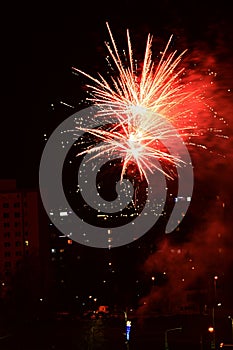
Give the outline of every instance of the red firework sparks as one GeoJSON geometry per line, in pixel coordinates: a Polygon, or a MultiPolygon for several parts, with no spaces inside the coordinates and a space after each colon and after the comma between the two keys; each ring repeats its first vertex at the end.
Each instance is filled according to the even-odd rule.
{"type": "MultiPolygon", "coordinates": [[[[211,84],[212,72],[204,77],[194,73],[191,80],[186,68],[180,66],[186,50],[179,54],[175,51],[168,53],[172,38],[171,36],[157,64],[152,59],[152,42],[153,38],[149,33],[146,45],[142,68],[138,68],[134,60],[129,31],[127,31],[128,55],[128,65],[122,60],[108,23],[107,24],[112,46],[106,42],[106,46],[115,66],[117,74],[108,81],[100,74],[98,79],[76,68],[72,68],[93,81],[94,85],[87,85],[91,90],[91,96],[87,100],[101,108],[99,114],[103,116],[103,120],[112,115],[118,118],[118,123],[107,130],[97,129],[81,129],[101,139],[102,143],[86,150],[78,155],[86,153],[95,153],[94,158],[100,155],[114,153],[123,158],[122,177],[125,172],[128,164],[133,161],[137,166],[141,175],[147,176],[147,171],[152,172],[155,167],[154,159],[165,161],[180,167],[182,160],[178,153],[174,156],[160,149],[158,144],[177,135],[182,136],[185,144],[194,144],[196,143],[191,141],[193,136],[199,136],[203,131],[198,117],[205,109],[211,115],[215,116],[215,112],[209,105],[206,91],[211,84]]],[[[212,129],[212,132],[221,133],[222,130],[212,129]]],[[[165,176],[170,177],[169,172],[164,172],[165,176]]],[[[206,145],[195,144],[201,147],[206,148],[206,145]]]]}

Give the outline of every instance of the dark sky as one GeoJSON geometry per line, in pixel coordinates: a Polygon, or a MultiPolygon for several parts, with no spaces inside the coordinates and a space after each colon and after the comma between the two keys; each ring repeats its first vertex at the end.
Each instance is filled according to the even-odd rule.
{"type": "Polygon", "coordinates": [[[2,25],[1,56],[3,60],[1,67],[2,98],[1,133],[1,177],[17,177],[23,185],[37,185],[39,160],[44,145],[43,140],[43,132],[50,132],[65,118],[73,113],[72,109],[59,105],[59,101],[62,100],[73,105],[77,108],[81,97],[81,87],[86,81],[71,74],[71,67],[75,66],[91,73],[104,70],[106,49],[103,42],[109,39],[105,23],[109,22],[117,42],[126,46],[126,28],[130,29],[132,38],[136,46],[143,50],[148,33],[158,36],[162,41],[166,42],[170,35],[174,34],[177,45],[187,45],[192,48],[202,43],[202,47],[208,46],[214,56],[217,52],[216,42],[220,37],[222,47],[227,47],[229,51],[232,43],[233,24],[229,2],[196,1],[192,3],[188,1],[143,1],[137,5],[133,0],[114,2],[80,2],[70,4],[66,2],[53,5],[34,4],[30,6],[21,3],[17,5],[6,5],[2,9],[2,25]],[[55,112],[51,108],[51,103],[55,104],[55,112]]]}

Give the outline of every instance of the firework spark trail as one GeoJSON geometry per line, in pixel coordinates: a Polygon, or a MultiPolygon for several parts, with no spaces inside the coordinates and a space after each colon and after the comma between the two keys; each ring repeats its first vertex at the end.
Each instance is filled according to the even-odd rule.
{"type": "Polygon", "coordinates": [[[184,86],[180,82],[178,78],[184,72],[184,67],[174,74],[174,72],[186,50],[175,59],[176,51],[172,53],[165,60],[165,56],[169,47],[172,38],[171,36],[156,68],[153,62],[151,49],[152,37],[148,36],[143,65],[142,72],[138,74],[134,65],[129,35],[128,36],[129,57],[130,67],[124,67],[118,52],[114,39],[108,26],[114,50],[106,43],[107,48],[114,62],[119,74],[117,78],[111,77],[112,86],[99,74],[100,79],[97,79],[82,71],[76,68],[72,68],[90,79],[97,85],[86,85],[92,90],[93,98],[87,98],[87,100],[103,107],[107,106],[107,111],[104,110],[103,113],[110,112],[111,107],[112,108],[122,114],[131,113],[136,110],[148,109],[159,114],[164,114],[170,119],[173,117],[168,112],[174,104],[183,103],[185,99],[190,98],[192,93],[182,91],[184,86]]]}
{"type": "Polygon", "coordinates": [[[89,160],[91,160],[106,153],[111,154],[115,153],[117,158],[122,157],[124,160],[121,176],[121,181],[122,179],[128,164],[134,161],[136,163],[141,176],[147,178],[146,170],[148,170],[153,174],[153,167],[163,172],[167,177],[172,178],[169,174],[156,166],[153,162],[154,158],[163,160],[175,163],[177,167],[183,162],[180,158],[163,151],[158,148],[158,145],[155,145],[156,141],[150,135],[142,134],[136,128],[135,133],[124,128],[123,132],[116,131],[116,127],[114,127],[114,131],[107,131],[100,129],[94,129],[78,128],[85,132],[87,132],[103,141],[101,144],[79,153],[78,156],[82,155],[88,152],[90,154],[94,153],[95,155],[89,160]]]}
{"type": "MultiPolygon", "coordinates": [[[[174,156],[166,152],[162,152],[158,147],[158,141],[162,142],[179,134],[184,139],[194,135],[197,128],[194,118],[195,109],[202,98],[202,91],[197,90],[188,84],[181,82],[186,73],[184,67],[178,68],[183,56],[187,49],[177,56],[177,51],[167,54],[171,43],[172,37],[170,37],[157,65],[152,60],[152,36],[148,35],[141,73],[134,63],[133,54],[129,32],[127,29],[128,54],[129,64],[125,66],[119,52],[108,23],[107,25],[112,45],[105,43],[117,70],[117,77],[111,76],[110,83],[99,73],[99,80],[73,66],[73,70],[82,74],[94,82],[94,85],[86,85],[92,90],[92,96],[86,99],[94,104],[101,107],[100,115],[104,117],[115,115],[119,121],[117,125],[111,127],[108,131],[100,129],[82,129],[90,134],[100,139],[105,143],[87,149],[86,153],[92,153],[97,152],[109,154],[115,151],[123,160],[122,177],[130,161],[135,161],[141,175],[146,176],[147,171],[153,172],[153,159],[161,160],[179,166],[182,162],[178,153],[174,156]],[[174,129],[172,125],[176,128],[177,132],[174,136],[174,129]]],[[[164,172],[165,176],[170,177],[168,173],[164,172]]],[[[77,155],[85,154],[82,152],[77,155]]]]}

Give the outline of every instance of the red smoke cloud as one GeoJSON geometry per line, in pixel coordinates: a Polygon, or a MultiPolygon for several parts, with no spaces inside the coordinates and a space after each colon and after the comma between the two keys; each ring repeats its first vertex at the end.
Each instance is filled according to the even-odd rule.
{"type": "Polygon", "coordinates": [[[222,36],[222,32],[215,32],[213,27],[209,34],[209,41],[196,44],[192,54],[192,61],[196,63],[196,68],[202,70],[203,74],[210,74],[213,78],[206,100],[214,112],[212,118],[200,119],[201,127],[207,131],[197,137],[196,146],[190,146],[190,153],[193,159],[195,180],[193,204],[190,208],[192,215],[185,243],[179,243],[175,241],[176,233],[172,236],[166,236],[157,247],[156,252],[147,258],[142,270],[155,278],[154,285],[149,294],[141,300],[141,306],[137,312],[146,313],[151,310],[161,314],[178,312],[189,303],[187,297],[191,290],[200,290],[192,300],[202,308],[205,304],[211,307],[213,300],[214,276],[218,276],[217,285],[217,293],[224,308],[233,308],[231,295],[233,291],[233,278],[231,270],[233,265],[232,208],[231,199],[233,194],[232,187],[233,159],[233,144],[232,140],[233,130],[233,77],[232,60],[233,54],[231,47],[227,45],[227,38],[222,36]],[[156,272],[164,275],[165,281],[162,285],[156,283],[156,272]],[[197,146],[202,143],[206,149],[197,146]],[[212,132],[210,128],[214,128],[216,132],[212,132]]]}
{"type": "MultiPolygon", "coordinates": [[[[159,314],[164,314],[178,312],[188,304],[187,297],[188,290],[199,290],[196,297],[196,301],[200,307],[212,302],[213,294],[214,276],[218,276],[219,293],[219,297],[227,296],[227,288],[232,288],[232,285],[224,285],[226,282],[226,276],[233,261],[231,236],[230,227],[224,224],[224,216],[225,204],[220,199],[216,199],[215,203],[212,203],[214,209],[207,208],[207,213],[205,221],[201,220],[202,222],[192,233],[189,241],[182,244],[169,243],[169,239],[165,238],[157,248],[157,251],[147,259],[143,267],[144,272],[155,276],[155,285],[151,290],[150,294],[142,300],[143,307],[139,308],[139,312],[155,311],[159,314]],[[162,285],[157,285],[155,271],[165,274],[166,282],[162,285]],[[221,216],[222,222],[219,221],[221,216]]],[[[226,307],[228,300],[220,300],[226,307]]]]}

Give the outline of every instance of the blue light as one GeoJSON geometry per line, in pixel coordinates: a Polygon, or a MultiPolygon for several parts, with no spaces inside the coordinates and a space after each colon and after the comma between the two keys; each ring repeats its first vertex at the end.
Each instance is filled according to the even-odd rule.
{"type": "Polygon", "coordinates": [[[131,321],[127,321],[126,324],[126,338],[128,342],[129,340],[130,333],[131,327],[131,321]]]}

